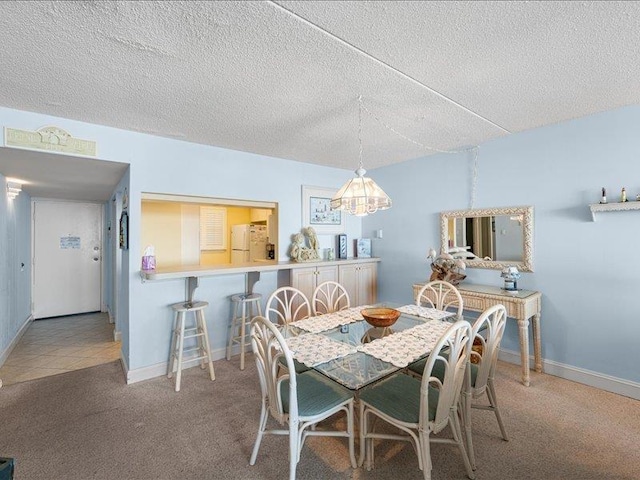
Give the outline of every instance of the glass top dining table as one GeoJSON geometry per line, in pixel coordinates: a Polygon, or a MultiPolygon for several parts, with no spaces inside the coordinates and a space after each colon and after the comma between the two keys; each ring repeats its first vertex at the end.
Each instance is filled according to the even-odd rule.
{"type": "MultiPolygon", "coordinates": [[[[347,355],[313,366],[312,368],[351,390],[357,390],[402,369],[392,363],[382,360],[362,351],[356,351],[347,355]]],[[[385,329],[373,327],[363,319],[341,326],[318,333],[335,341],[356,347],[380,337],[394,334],[427,323],[428,319],[402,312],[398,319],[392,326],[385,329]]],[[[286,336],[295,335],[302,335],[308,333],[291,325],[286,336]]],[[[400,306],[387,303],[379,306],[395,308],[400,306]]],[[[454,321],[457,317],[451,316],[447,321],[454,321]]]]}

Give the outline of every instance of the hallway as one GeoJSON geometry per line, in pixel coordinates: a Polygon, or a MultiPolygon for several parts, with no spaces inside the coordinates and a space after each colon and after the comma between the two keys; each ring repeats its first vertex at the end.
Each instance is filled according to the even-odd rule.
{"type": "Polygon", "coordinates": [[[34,379],[81,369],[113,361],[120,358],[121,343],[113,341],[113,324],[108,323],[107,313],[92,313],[33,321],[22,338],[0,369],[0,378],[4,385],[8,385],[34,379]]]}

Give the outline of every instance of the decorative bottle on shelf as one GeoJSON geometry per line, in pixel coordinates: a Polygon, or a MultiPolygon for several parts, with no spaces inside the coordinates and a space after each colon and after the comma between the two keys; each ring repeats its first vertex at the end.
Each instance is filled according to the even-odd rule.
{"type": "Polygon", "coordinates": [[[607,202],[606,194],[606,190],[605,187],[602,187],[602,195],[600,203],[602,204],[606,204],[607,202]]]}
{"type": "Polygon", "coordinates": [[[626,190],[623,186],[621,193],[621,202],[627,202],[626,190]]]}

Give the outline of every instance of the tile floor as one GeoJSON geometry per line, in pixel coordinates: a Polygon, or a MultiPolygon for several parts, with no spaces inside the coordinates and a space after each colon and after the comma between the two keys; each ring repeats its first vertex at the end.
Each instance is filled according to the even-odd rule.
{"type": "Polygon", "coordinates": [[[92,313],[34,321],[29,327],[0,369],[0,380],[6,385],[85,368],[113,361],[120,358],[121,343],[112,341],[114,325],[109,323],[107,313],[92,313]]]}

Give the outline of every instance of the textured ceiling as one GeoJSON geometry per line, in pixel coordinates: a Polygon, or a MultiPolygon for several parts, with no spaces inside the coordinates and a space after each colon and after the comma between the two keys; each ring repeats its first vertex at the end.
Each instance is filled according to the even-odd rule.
{"type": "Polygon", "coordinates": [[[18,2],[0,1],[0,105],[195,142],[295,160],[352,169],[358,165],[358,95],[362,95],[366,108],[362,128],[365,168],[372,168],[434,153],[425,146],[444,151],[481,143],[493,138],[626,105],[640,103],[640,63],[636,52],[640,41],[640,2],[262,2],[128,1],[18,2]],[[418,143],[421,147],[392,132],[388,126],[418,143]]]}

